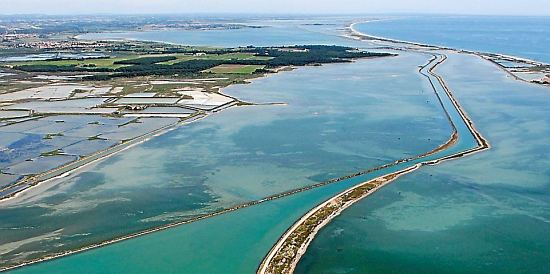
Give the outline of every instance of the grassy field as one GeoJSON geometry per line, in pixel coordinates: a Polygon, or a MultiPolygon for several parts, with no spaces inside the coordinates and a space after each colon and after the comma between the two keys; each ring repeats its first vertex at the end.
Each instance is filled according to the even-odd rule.
{"type": "Polygon", "coordinates": [[[129,55],[129,56],[109,58],[92,59],[80,60],[63,60],[41,61],[34,61],[14,62],[6,64],[11,66],[32,65],[42,65],[65,66],[72,66],[72,65],[80,67],[84,66],[88,66],[92,65],[98,68],[108,68],[115,69],[126,65],[118,65],[113,63],[115,62],[125,60],[134,59],[140,57],[139,55],[129,55]]]}
{"type": "Polygon", "coordinates": [[[223,64],[225,65],[220,65],[206,71],[208,72],[222,74],[251,74],[255,72],[256,70],[264,68],[266,66],[260,65],[241,65],[223,64]]]}

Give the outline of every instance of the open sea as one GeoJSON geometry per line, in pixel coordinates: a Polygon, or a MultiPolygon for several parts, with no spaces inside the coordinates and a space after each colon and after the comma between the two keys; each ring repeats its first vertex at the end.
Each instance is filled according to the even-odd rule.
{"type": "Polygon", "coordinates": [[[410,16],[389,19],[373,20],[367,23],[360,23],[355,25],[355,29],[364,34],[406,41],[468,50],[502,54],[525,58],[550,64],[550,17],[516,17],[482,16],[410,16]]]}

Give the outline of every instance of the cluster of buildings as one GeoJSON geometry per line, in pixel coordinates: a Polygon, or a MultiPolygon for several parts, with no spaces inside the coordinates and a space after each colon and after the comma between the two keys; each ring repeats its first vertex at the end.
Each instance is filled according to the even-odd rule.
{"type": "Polygon", "coordinates": [[[94,41],[85,41],[73,39],[63,40],[53,40],[39,39],[38,35],[32,34],[5,34],[0,36],[0,47],[7,48],[18,48],[41,49],[51,50],[53,49],[57,50],[64,49],[91,49],[108,46],[108,42],[94,41]]]}
{"type": "Polygon", "coordinates": [[[8,33],[6,34],[0,34],[0,42],[6,42],[15,41],[23,39],[28,39],[35,38],[38,36],[35,34],[22,34],[8,33]]]}

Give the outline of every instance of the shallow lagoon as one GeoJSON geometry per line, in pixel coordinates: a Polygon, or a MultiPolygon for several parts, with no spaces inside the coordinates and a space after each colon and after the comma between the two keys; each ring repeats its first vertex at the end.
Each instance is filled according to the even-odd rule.
{"type": "Polygon", "coordinates": [[[441,67],[440,72],[477,126],[493,145],[492,149],[483,153],[410,174],[355,205],[325,227],[314,241],[297,269],[297,273],[386,273],[390,272],[433,273],[444,271],[450,273],[546,273],[550,260],[550,241],[546,234],[550,229],[550,146],[548,139],[550,128],[549,89],[512,80],[494,66],[475,57],[451,54],[448,62],[441,67]]]}
{"type": "MultiPolygon", "coordinates": [[[[352,64],[336,64],[319,67],[308,67],[256,80],[253,84],[234,86],[223,91],[234,96],[265,101],[288,102],[288,106],[262,106],[233,108],[151,140],[105,161],[86,172],[66,179],[63,183],[47,187],[40,196],[28,195],[16,206],[1,209],[4,247],[7,251],[2,259],[29,258],[41,253],[31,254],[25,252],[48,250],[61,250],[122,235],[139,230],[203,213],[376,166],[433,149],[449,138],[451,129],[433,93],[417,72],[417,66],[426,62],[427,55],[403,54],[398,57],[358,61],[352,64]],[[35,240],[13,248],[14,244],[29,237],[35,240]]],[[[269,247],[269,241],[261,247],[269,247]]],[[[313,204],[304,204],[304,209],[313,204]]]]}
{"type": "MultiPolygon", "coordinates": [[[[317,204],[356,184],[396,170],[411,166],[418,162],[465,150],[474,146],[468,139],[468,132],[461,132],[461,140],[448,151],[437,153],[422,160],[414,160],[358,177],[353,178],[280,199],[264,203],[205,220],[178,227],[87,252],[21,269],[15,272],[26,272],[39,271],[43,273],[56,273],[69,271],[75,267],[90,273],[117,273],[121,271],[142,272],[213,273],[253,273],[263,257],[268,251],[279,236],[298,218],[317,204]]],[[[449,112],[460,130],[461,119],[454,111],[449,112]]]]}

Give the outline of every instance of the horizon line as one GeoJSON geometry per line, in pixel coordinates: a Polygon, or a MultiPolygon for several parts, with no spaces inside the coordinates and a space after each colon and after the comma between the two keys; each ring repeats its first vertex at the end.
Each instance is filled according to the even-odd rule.
{"type": "Polygon", "coordinates": [[[424,15],[435,16],[485,16],[494,17],[498,16],[515,17],[550,17],[550,14],[528,14],[490,13],[472,13],[420,12],[381,12],[359,13],[328,13],[323,12],[313,13],[285,12],[267,12],[263,13],[253,12],[233,12],[229,11],[225,12],[200,12],[157,12],[151,13],[143,12],[128,13],[112,12],[99,12],[83,13],[79,12],[67,13],[0,13],[0,16],[180,16],[203,15],[209,15],[216,16],[221,15],[244,16],[328,16],[377,16],[384,15],[388,16],[395,15],[413,15],[420,16],[424,15]]]}

